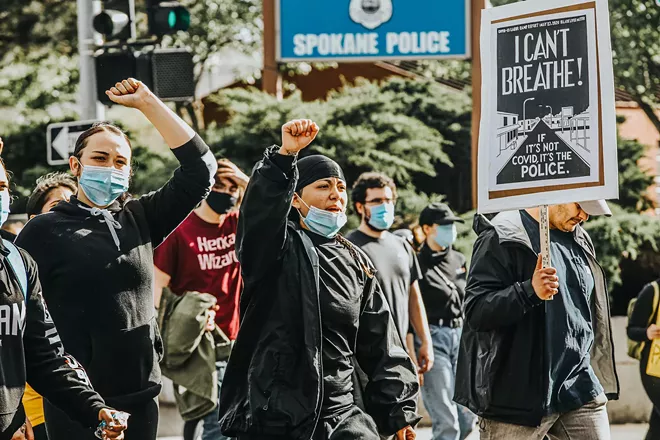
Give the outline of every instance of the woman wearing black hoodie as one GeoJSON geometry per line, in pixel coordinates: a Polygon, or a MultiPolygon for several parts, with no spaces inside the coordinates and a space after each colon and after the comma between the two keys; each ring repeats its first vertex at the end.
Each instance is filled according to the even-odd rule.
{"type": "MultiPolygon", "coordinates": [[[[36,217],[27,224],[16,242],[33,256],[39,267],[44,296],[64,344],[86,369],[95,388],[110,405],[132,414],[130,429],[126,433],[126,440],[148,440],[156,438],[158,419],[157,397],[161,389],[159,362],[163,348],[154,317],[153,300],[153,251],[186,217],[210,190],[217,166],[212,154],[199,136],[139,81],[128,78],[105,93],[116,103],[140,110],[158,130],[181,164],[171,180],[158,191],[133,199],[126,194],[131,170],[131,144],[125,134],[111,124],[100,124],[81,134],[69,162],[71,170],[78,180],[79,192],[67,202],[61,202],[49,213],[36,217]]],[[[50,440],[91,440],[95,437],[46,402],[46,424],[50,440]]]]}

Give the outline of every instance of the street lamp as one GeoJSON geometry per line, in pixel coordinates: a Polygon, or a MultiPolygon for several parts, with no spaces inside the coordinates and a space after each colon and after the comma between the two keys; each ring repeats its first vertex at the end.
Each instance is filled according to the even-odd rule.
{"type": "Polygon", "coordinates": [[[525,107],[527,102],[530,101],[535,100],[534,96],[530,98],[526,99],[523,104],[523,125],[524,129],[523,132],[526,133],[527,131],[526,114],[525,107]]]}

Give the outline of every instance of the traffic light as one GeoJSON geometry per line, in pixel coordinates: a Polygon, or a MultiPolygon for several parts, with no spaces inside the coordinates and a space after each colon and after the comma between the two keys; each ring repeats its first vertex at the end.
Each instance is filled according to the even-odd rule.
{"type": "Polygon", "coordinates": [[[178,31],[187,31],[190,25],[190,13],[188,9],[183,6],[177,1],[169,1],[147,0],[148,25],[150,34],[161,36],[167,34],[172,34],[178,31]]]}
{"type": "Polygon", "coordinates": [[[131,77],[135,78],[143,82],[157,96],[164,101],[192,101],[195,95],[194,66],[192,54],[184,49],[155,49],[135,55],[132,50],[107,51],[95,57],[97,88],[97,99],[108,106],[113,104],[104,92],[122,80],[131,77]]]}
{"type": "Polygon", "coordinates": [[[134,0],[103,0],[103,11],[96,15],[93,20],[93,27],[95,31],[103,35],[106,40],[119,40],[123,41],[135,38],[136,34],[135,25],[135,7],[134,0]]]}

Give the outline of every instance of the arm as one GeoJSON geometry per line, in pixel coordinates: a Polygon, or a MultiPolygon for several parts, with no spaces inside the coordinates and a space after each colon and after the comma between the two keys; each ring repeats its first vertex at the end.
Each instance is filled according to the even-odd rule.
{"type": "Polygon", "coordinates": [[[107,407],[101,397],[94,391],[84,370],[76,360],[65,354],[60,338],[44,303],[38,278],[36,266],[33,260],[24,254],[24,260],[28,269],[28,283],[30,287],[25,329],[24,340],[27,380],[35,390],[84,426],[93,428],[99,424],[99,412],[107,407]]]}
{"type": "Polygon", "coordinates": [[[653,309],[654,289],[652,284],[646,284],[639,294],[627,326],[627,335],[632,340],[641,342],[650,340],[647,330],[656,323],[649,323],[650,319],[652,319],[653,309]]]}
{"type": "Polygon", "coordinates": [[[106,92],[113,102],[140,110],[161,134],[180,164],[173,177],[163,188],[141,197],[139,201],[144,210],[153,246],[158,246],[208,194],[214,181],[217,168],[217,162],[204,141],[180,118],[161,101],[142,83],[128,78],[106,92]]]}
{"type": "Polygon", "coordinates": [[[170,275],[162,271],[156,266],[154,266],[154,305],[157,310],[160,306],[160,303],[163,291],[164,288],[168,287],[171,279],[170,275]]]}
{"type": "Polygon", "coordinates": [[[257,279],[266,274],[273,264],[281,258],[287,236],[286,227],[298,175],[295,160],[297,153],[311,143],[318,132],[318,126],[311,121],[306,120],[304,127],[297,128],[301,121],[290,121],[282,127],[282,148],[272,147],[266,151],[263,159],[257,164],[250,179],[241,205],[238,223],[236,245],[237,254],[246,283],[257,279]]]}
{"type": "Polygon", "coordinates": [[[391,435],[409,426],[414,426],[421,419],[416,412],[419,387],[416,370],[401,341],[392,318],[384,296],[376,279],[372,278],[368,283],[368,288],[364,292],[372,292],[365,298],[364,309],[361,313],[355,354],[359,364],[369,379],[364,391],[364,403],[368,414],[372,416],[382,434],[391,435]]]}
{"type": "Polygon", "coordinates": [[[411,284],[409,295],[409,305],[410,321],[414,330],[416,335],[420,338],[421,344],[417,361],[419,369],[419,373],[423,374],[430,370],[433,366],[434,358],[431,338],[427,315],[424,306],[418,281],[416,280],[411,284]]]}
{"type": "Polygon", "coordinates": [[[474,245],[472,261],[466,291],[465,312],[467,325],[477,331],[490,331],[498,328],[515,324],[521,320],[525,314],[538,305],[542,304],[542,300],[535,293],[531,279],[521,282],[515,280],[507,265],[511,263],[511,255],[500,245],[498,236],[494,229],[483,233],[478,237],[474,245]]]}

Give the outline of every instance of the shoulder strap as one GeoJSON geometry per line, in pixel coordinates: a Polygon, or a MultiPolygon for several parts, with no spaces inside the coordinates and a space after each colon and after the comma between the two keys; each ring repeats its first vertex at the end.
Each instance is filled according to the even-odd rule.
{"type": "MultiPolygon", "coordinates": [[[[653,303],[652,313],[647,324],[649,326],[652,321],[653,316],[657,314],[658,306],[658,305],[660,301],[660,286],[657,281],[654,281],[650,284],[652,284],[654,290],[654,294],[653,303]]],[[[656,321],[658,321],[659,317],[657,315],[656,317],[656,321]]]]}
{"type": "Polygon", "coordinates": [[[9,251],[7,259],[12,270],[17,279],[24,297],[26,305],[27,307],[28,299],[28,283],[26,267],[19,250],[14,244],[3,238],[3,244],[9,251]]]}

